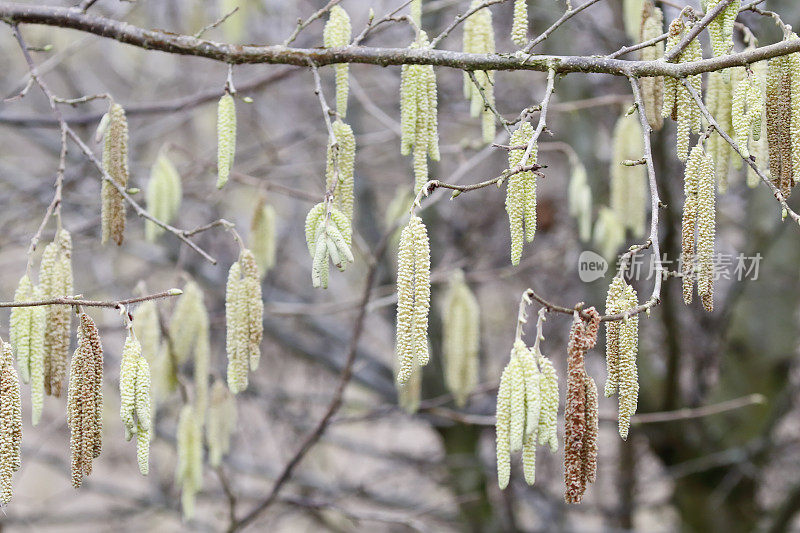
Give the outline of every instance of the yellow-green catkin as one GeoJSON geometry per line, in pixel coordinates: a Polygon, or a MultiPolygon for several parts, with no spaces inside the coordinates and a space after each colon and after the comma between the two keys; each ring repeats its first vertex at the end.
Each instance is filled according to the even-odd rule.
{"type": "Polygon", "coordinates": [[[234,161],[236,141],[236,119],[235,102],[233,97],[227,90],[224,95],[220,98],[218,105],[217,124],[218,148],[218,176],[216,185],[218,189],[223,188],[228,181],[231,169],[234,161]]]}
{"type": "Polygon", "coordinates": [[[103,351],[96,325],[86,313],[80,313],[77,335],[78,344],[71,361],[68,397],[68,424],[70,431],[71,471],[73,488],[81,487],[83,477],[90,475],[92,471],[92,460],[100,455],[102,442],[103,380],[103,351]]]}
{"type": "Polygon", "coordinates": [[[527,484],[533,485],[535,481],[535,448],[538,443],[548,443],[553,451],[558,448],[555,436],[555,413],[553,407],[557,411],[558,397],[557,383],[552,365],[538,351],[538,344],[533,350],[526,347],[522,340],[517,339],[512,349],[509,362],[502,373],[498,393],[496,415],[496,443],[498,482],[501,489],[507,487],[510,476],[510,454],[522,450],[523,473],[527,484]]]}
{"type": "Polygon", "coordinates": [[[576,157],[572,164],[572,170],[568,190],[568,195],[569,211],[571,216],[575,217],[578,227],[578,234],[581,241],[586,242],[591,239],[592,207],[592,192],[588,182],[588,178],[586,170],[583,164],[576,157]]]}
{"type": "Polygon", "coordinates": [[[410,7],[410,11],[411,17],[414,23],[418,28],[421,27],[422,5],[422,0],[411,0],[410,7]]]}
{"type": "Polygon", "coordinates": [[[198,415],[191,404],[187,404],[181,409],[177,429],[177,450],[176,483],[181,486],[181,500],[183,516],[187,521],[194,516],[196,494],[201,490],[203,482],[203,464],[202,431],[198,415]]]}
{"type": "MultiPolygon", "coordinates": [[[[438,108],[436,78],[432,65],[403,65],[401,71],[400,99],[401,105],[401,155],[412,154],[415,179],[415,193],[417,193],[428,180],[428,158],[435,161],[440,159],[438,139],[438,108]]],[[[420,31],[418,39],[409,47],[413,48],[429,48],[427,35],[424,31],[420,31]]]]}
{"type": "Polygon", "coordinates": [[[534,131],[530,123],[524,121],[512,134],[510,142],[511,146],[516,148],[509,151],[508,158],[508,171],[513,173],[508,178],[505,205],[509,220],[511,240],[511,261],[514,266],[518,265],[521,258],[524,241],[531,242],[535,236],[536,224],[536,176],[532,171],[514,172],[517,168],[530,166],[536,163],[538,148],[537,143],[533,144],[529,157],[523,162],[523,158],[534,131]]]}
{"type": "Polygon", "coordinates": [[[752,135],[757,140],[760,136],[763,105],[762,89],[758,78],[752,72],[748,72],[737,84],[732,96],[731,105],[732,128],[735,134],[735,139],[743,156],[749,158],[749,142],[752,135]]]}
{"type": "Polygon", "coordinates": [[[442,309],[443,325],[442,338],[444,378],[447,388],[454,395],[456,406],[463,407],[466,403],[468,398],[478,382],[480,337],[480,309],[477,299],[467,284],[462,270],[456,270],[451,276],[447,291],[444,297],[442,309]]]}
{"type": "Polygon", "coordinates": [[[134,332],[130,329],[123,349],[119,382],[121,403],[120,414],[124,427],[126,441],[136,435],[137,447],[137,460],[140,471],[143,475],[147,475],[149,470],[149,447],[152,436],[152,415],[150,370],[147,360],[142,354],[142,347],[134,332]]]}
{"type": "Polygon", "coordinates": [[[17,373],[13,365],[13,351],[10,343],[3,343],[0,359],[0,503],[7,504],[11,501],[13,493],[12,476],[21,467],[20,456],[20,450],[22,434],[21,405],[20,387],[17,373]]]}
{"type": "Polygon", "coordinates": [[[260,277],[263,279],[267,272],[275,266],[276,256],[276,244],[277,235],[276,220],[277,216],[274,207],[262,199],[258,203],[251,219],[250,232],[250,240],[249,244],[258,266],[260,277]]]}
{"type": "Polygon", "coordinates": [[[248,371],[257,369],[260,358],[260,345],[263,335],[263,303],[258,269],[252,253],[245,248],[241,253],[238,261],[230,267],[226,289],[226,348],[228,360],[227,379],[230,390],[235,394],[245,390],[248,384],[248,371]]]}
{"type": "MultiPolygon", "coordinates": [[[[688,155],[690,135],[692,131],[699,132],[702,126],[702,113],[690,93],[679,80],[669,77],[664,78],[664,96],[662,114],[664,118],[670,117],[677,122],[677,156],[682,161],[686,161],[688,155]]],[[[668,52],[678,44],[691,28],[691,25],[685,23],[681,18],[676,18],[670,25],[665,50],[668,52]]],[[[674,61],[678,63],[694,62],[702,59],[702,51],[699,41],[695,37],[674,61]]],[[[687,79],[697,94],[701,93],[702,80],[700,75],[689,75],[687,79]]]]}
{"type": "Polygon", "coordinates": [[[593,241],[600,251],[601,255],[608,260],[612,260],[621,246],[625,243],[625,227],[614,210],[605,206],[600,208],[594,228],[593,241]]]}
{"type": "MultiPolygon", "coordinates": [[[[636,361],[638,350],[638,315],[634,314],[624,318],[620,321],[606,321],[606,353],[608,374],[604,392],[607,397],[619,392],[619,435],[626,440],[628,435],[631,417],[636,411],[639,387],[636,361]]],[[[606,303],[606,314],[625,313],[635,308],[638,304],[637,292],[620,277],[615,277],[609,287],[606,303]]]]}
{"type": "MultiPolygon", "coordinates": [[[[762,102],[761,117],[758,122],[759,128],[758,136],[756,135],[755,126],[750,138],[749,151],[759,169],[765,176],[769,177],[769,152],[767,134],[767,124],[765,99],[766,95],[767,61],[761,61],[751,65],[753,75],[757,78],[761,93],[760,97],[762,102]]],[[[747,185],[752,188],[757,187],[761,180],[758,174],[748,165],[747,168],[747,185]]],[[[755,94],[751,97],[755,98],[755,94]]]]}
{"type": "Polygon", "coordinates": [[[646,166],[642,165],[630,165],[625,162],[638,161],[643,157],[644,149],[644,144],[641,126],[637,117],[633,115],[622,115],[618,120],[614,129],[612,140],[612,159],[610,165],[611,208],[616,214],[619,221],[637,237],[644,235],[648,200],[646,166]]]}
{"type": "MultiPolygon", "coordinates": [[[[737,137],[733,126],[732,107],[732,98],[734,89],[744,76],[744,68],[735,67],[728,69],[709,73],[706,95],[706,105],[722,130],[732,138],[737,137]]],[[[731,162],[742,161],[729,144],[718,132],[714,131],[708,139],[706,146],[706,152],[714,159],[716,179],[720,193],[727,192],[729,172],[731,162]]]]}
{"type": "MultiPolygon", "coordinates": [[[[494,105],[494,71],[474,71],[475,79],[480,87],[478,88],[467,73],[464,73],[464,97],[470,101],[470,114],[474,117],[481,116],[483,141],[488,144],[494,140],[496,130],[494,115],[489,107],[494,105]]],[[[484,8],[476,12],[464,22],[463,49],[464,53],[489,54],[495,53],[495,40],[490,9],[484,8]]],[[[476,8],[481,4],[481,0],[473,0],[470,9],[476,8]]]]}
{"type": "MultiPolygon", "coordinates": [[[[147,186],[146,194],[148,211],[157,219],[168,224],[174,220],[179,211],[182,198],[182,186],[180,174],[168,156],[166,150],[162,148],[151,170],[150,179],[147,186]]],[[[145,235],[147,240],[152,242],[165,232],[163,228],[148,220],[145,224],[145,235]]]]}
{"type": "Polygon", "coordinates": [[[208,315],[204,302],[202,290],[196,282],[190,280],[184,286],[183,293],[175,306],[169,325],[169,331],[170,341],[174,356],[178,364],[185,362],[197,345],[197,341],[203,332],[208,330],[208,315]]]}
{"type": "MultiPolygon", "coordinates": [[[[712,20],[708,27],[709,34],[714,57],[729,54],[733,48],[733,36],[734,22],[737,17],[740,6],[740,1],[733,1],[728,4],[717,17],[712,20]]],[[[709,12],[717,6],[721,0],[704,0],[706,12],[709,12]]]]}
{"type": "Polygon", "coordinates": [[[222,381],[216,379],[211,389],[206,428],[206,440],[208,447],[209,464],[214,468],[220,466],[222,459],[230,450],[231,438],[237,422],[237,412],[235,398],[222,381]]]}
{"type": "Polygon", "coordinates": [[[151,365],[159,355],[161,340],[161,332],[157,305],[155,300],[150,300],[140,303],[133,313],[133,318],[136,330],[136,335],[141,345],[142,353],[151,365]]]}
{"type": "Polygon", "coordinates": [[[514,4],[511,37],[512,42],[519,47],[524,47],[527,43],[528,21],[527,0],[515,0],[514,4]]]}
{"type": "MultiPolygon", "coordinates": [[[[46,394],[58,397],[61,395],[70,344],[70,329],[72,312],[69,306],[61,305],[50,305],[47,310],[44,346],[44,385],[46,394]]],[[[39,283],[43,299],[53,299],[71,296],[73,292],[73,279],[71,259],[72,247],[71,236],[67,230],[61,228],[53,242],[45,247],[40,264],[39,283]]]]}
{"type": "Polygon", "coordinates": [[[623,0],[623,21],[626,32],[631,40],[635,40],[639,37],[642,11],[645,0],[623,0]]]}
{"type": "Polygon", "coordinates": [[[356,145],[354,135],[350,126],[340,120],[336,120],[333,124],[332,128],[335,139],[330,139],[328,145],[326,172],[326,189],[334,195],[334,206],[346,216],[348,221],[352,223],[354,207],[354,172],[356,145]]]}
{"type": "MultiPolygon", "coordinates": [[[[44,389],[44,348],[47,308],[43,306],[33,306],[29,307],[16,307],[12,309],[9,329],[10,343],[16,355],[20,378],[26,383],[31,382],[32,422],[34,426],[38,424],[42,413],[44,389]]],[[[30,279],[26,273],[21,279],[14,296],[14,301],[36,301],[44,299],[41,288],[32,286],[30,279]]]]}
{"type": "MultiPolygon", "coordinates": [[[[336,5],[329,11],[329,18],[324,28],[323,35],[323,40],[325,48],[339,48],[349,46],[351,37],[351,25],[349,16],[345,10],[340,6],[336,5]]],[[[346,63],[334,65],[336,82],[336,111],[341,117],[345,117],[347,113],[347,103],[349,88],[349,75],[348,70],[350,66],[346,63]]]]}
{"type": "Polygon", "coordinates": [[[347,264],[355,261],[351,250],[352,228],[347,216],[326,201],[313,206],[306,217],[305,232],[308,249],[313,260],[312,267],[312,284],[314,288],[327,288],[329,279],[329,266],[331,262],[341,271],[345,271],[347,264]]]}
{"type": "MultiPolygon", "coordinates": [[[[123,189],[127,188],[129,178],[128,155],[128,125],[124,109],[118,104],[112,104],[108,112],[109,120],[105,133],[105,139],[103,151],[103,169],[106,175],[118,186],[123,189]]],[[[122,244],[125,226],[125,207],[124,198],[117,188],[104,177],[101,187],[101,210],[102,242],[105,243],[109,240],[113,240],[118,246],[122,244]]]]}
{"type": "MultiPolygon", "coordinates": [[[[645,113],[651,127],[656,130],[660,130],[663,125],[663,118],[661,112],[663,101],[664,82],[662,76],[657,77],[644,77],[640,79],[642,97],[645,107],[645,113]]],[[[646,42],[663,34],[663,14],[661,9],[655,7],[652,0],[645,0],[642,10],[642,18],[640,36],[640,42],[646,42]]],[[[654,61],[664,56],[664,42],[661,41],[640,51],[640,59],[644,61],[654,61]]]]}
{"type": "Polygon", "coordinates": [[[430,247],[426,227],[420,218],[414,214],[402,231],[398,255],[397,292],[398,296],[396,338],[396,356],[398,363],[397,382],[403,384],[408,381],[416,365],[425,366],[429,360],[428,337],[427,333],[430,302],[430,247]]]}
{"type": "Polygon", "coordinates": [[[684,184],[685,199],[682,223],[682,247],[681,258],[684,300],[686,304],[691,303],[695,277],[697,280],[697,291],[707,312],[713,310],[713,286],[714,268],[713,264],[715,229],[715,201],[713,160],[699,144],[693,148],[685,169],[684,184]]]}

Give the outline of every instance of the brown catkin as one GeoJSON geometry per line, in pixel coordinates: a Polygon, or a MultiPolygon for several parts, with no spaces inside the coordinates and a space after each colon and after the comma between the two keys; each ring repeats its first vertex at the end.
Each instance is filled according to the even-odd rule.
{"type": "Polygon", "coordinates": [[[585,399],[586,410],[585,415],[586,426],[581,450],[582,456],[582,482],[584,486],[596,480],[597,467],[599,420],[598,391],[594,379],[586,374],[584,377],[585,399]]]}
{"type": "MultiPolygon", "coordinates": [[[[663,94],[664,88],[663,77],[644,77],[640,79],[642,96],[645,106],[646,116],[651,127],[656,130],[660,130],[663,125],[663,118],[661,114],[661,110],[663,103],[663,94]]],[[[642,21],[639,41],[644,42],[659,36],[663,33],[663,14],[661,9],[655,7],[652,0],[645,0],[642,11],[642,21]]],[[[663,41],[642,49],[640,53],[641,60],[646,61],[656,60],[664,55],[664,44],[663,41]]]]}
{"type": "Polygon", "coordinates": [[[793,148],[793,124],[800,111],[794,102],[800,103],[800,95],[793,94],[797,79],[800,75],[797,54],[778,57],[769,60],[768,65],[766,89],[766,125],[769,154],[769,166],[772,183],[780,190],[784,197],[788,197],[795,182],[793,178],[794,173],[793,148]]]}
{"type": "MultiPolygon", "coordinates": [[[[124,189],[127,185],[129,176],[128,163],[128,125],[124,109],[118,104],[112,104],[108,113],[109,121],[105,134],[105,140],[103,152],[103,169],[105,173],[118,186],[124,189]]],[[[114,241],[118,246],[122,244],[125,226],[125,208],[124,199],[117,188],[105,178],[101,187],[101,208],[102,242],[106,243],[109,239],[114,241]]]]}
{"type": "Polygon", "coordinates": [[[5,505],[12,500],[12,474],[20,469],[20,450],[22,433],[21,414],[21,404],[19,380],[13,365],[13,356],[11,344],[3,342],[0,358],[0,502],[5,505]]]}
{"type": "Polygon", "coordinates": [[[570,503],[579,503],[585,491],[588,478],[587,462],[591,453],[585,449],[591,445],[591,429],[587,430],[587,406],[586,383],[587,377],[584,361],[585,353],[595,346],[600,316],[593,307],[583,311],[590,316],[590,321],[584,321],[578,312],[575,312],[569,340],[567,362],[567,392],[565,414],[565,454],[564,458],[565,472],[565,502],[570,503]]]}
{"type": "Polygon", "coordinates": [[[79,317],[78,338],[78,345],[71,361],[68,401],[68,423],[71,433],[70,439],[72,483],[75,488],[80,487],[83,478],[92,472],[92,459],[98,457],[101,451],[102,407],[103,403],[102,388],[103,366],[103,351],[96,325],[87,314],[81,313],[79,317]]]}
{"type": "MultiPolygon", "coordinates": [[[[59,397],[62,391],[70,344],[71,309],[63,305],[50,305],[47,311],[44,346],[44,386],[46,394],[59,397]]],[[[73,291],[73,280],[71,260],[72,245],[70,233],[62,228],[54,241],[46,246],[42,256],[39,277],[41,291],[44,298],[49,299],[71,296],[73,291]]]]}

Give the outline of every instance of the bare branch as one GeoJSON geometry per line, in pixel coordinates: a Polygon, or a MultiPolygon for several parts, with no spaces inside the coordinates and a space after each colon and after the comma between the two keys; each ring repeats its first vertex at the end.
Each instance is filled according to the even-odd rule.
{"type": "Polygon", "coordinates": [[[93,307],[118,308],[135,303],[172,297],[182,295],[181,289],[171,289],[159,293],[122,300],[110,301],[87,300],[79,298],[70,298],[66,297],[60,298],[22,302],[18,301],[6,302],[0,302],[0,308],[26,307],[30,307],[50,305],[63,305],[93,307]]]}

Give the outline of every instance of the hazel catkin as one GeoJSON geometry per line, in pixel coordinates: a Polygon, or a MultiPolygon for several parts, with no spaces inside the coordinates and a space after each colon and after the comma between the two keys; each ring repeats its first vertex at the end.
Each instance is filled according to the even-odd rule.
{"type": "Polygon", "coordinates": [[[12,474],[21,468],[20,456],[20,450],[22,434],[21,407],[20,387],[17,373],[13,365],[13,356],[11,344],[3,342],[0,357],[0,503],[7,504],[11,501],[13,493],[12,480],[12,474]]]}
{"type": "Polygon", "coordinates": [[[241,253],[238,261],[231,266],[226,287],[226,348],[228,360],[228,385],[232,393],[237,394],[248,387],[248,370],[254,370],[258,367],[260,356],[260,345],[263,334],[263,305],[258,268],[252,253],[245,248],[241,253]]]}
{"type": "Polygon", "coordinates": [[[216,186],[219,189],[223,188],[227,182],[229,178],[235,155],[236,139],[236,119],[235,102],[233,97],[227,90],[218,102],[217,121],[218,153],[217,159],[218,163],[218,176],[216,186]]]}
{"type": "MultiPolygon", "coordinates": [[[[339,5],[334,5],[329,12],[329,18],[323,30],[323,40],[325,48],[337,48],[344,47],[350,44],[351,34],[351,25],[349,16],[345,10],[339,5]]],[[[348,75],[349,65],[345,63],[334,65],[336,82],[336,110],[340,117],[345,117],[347,113],[347,101],[349,89],[349,82],[348,75]]]]}
{"type": "Polygon", "coordinates": [[[103,170],[107,176],[103,179],[101,187],[101,206],[102,240],[103,244],[112,239],[118,246],[122,244],[125,226],[125,208],[124,199],[117,187],[123,189],[127,187],[129,178],[128,161],[128,125],[124,109],[119,104],[113,103],[108,112],[109,119],[105,134],[105,141],[103,151],[103,170]],[[108,180],[113,180],[117,188],[108,180]]]}

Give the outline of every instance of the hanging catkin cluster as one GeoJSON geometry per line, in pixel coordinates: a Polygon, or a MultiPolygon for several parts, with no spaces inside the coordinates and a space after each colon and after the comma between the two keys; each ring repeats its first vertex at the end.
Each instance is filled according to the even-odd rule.
{"type": "Polygon", "coordinates": [[[565,502],[570,503],[580,503],[588,484],[595,482],[597,465],[598,413],[598,397],[595,382],[585,371],[585,354],[596,344],[600,316],[593,307],[584,311],[590,316],[590,320],[585,321],[576,310],[569,338],[567,362],[567,387],[565,413],[564,461],[565,471],[565,502]]]}
{"type": "Polygon", "coordinates": [[[757,142],[760,138],[762,126],[761,122],[764,103],[760,81],[753,72],[747,72],[746,76],[737,84],[732,97],[731,109],[732,125],[737,143],[744,157],[749,157],[749,142],[751,137],[757,142]]]}
{"type": "Polygon", "coordinates": [[[195,507],[195,497],[202,487],[203,481],[203,464],[202,431],[199,416],[191,405],[187,404],[181,409],[177,429],[177,449],[176,484],[181,485],[181,501],[183,514],[186,520],[193,518],[195,507]]]}
{"type": "Polygon", "coordinates": [[[91,474],[93,459],[99,457],[101,450],[102,412],[103,402],[102,384],[103,372],[103,351],[96,325],[86,313],[80,313],[77,336],[78,344],[71,362],[68,398],[68,423],[71,433],[70,439],[72,483],[75,488],[80,487],[84,476],[91,474]]]}
{"type": "Polygon", "coordinates": [[[125,439],[130,440],[135,434],[137,445],[137,457],[139,469],[142,475],[147,475],[149,471],[149,450],[153,429],[151,398],[151,385],[150,368],[146,358],[142,354],[142,346],[133,331],[129,330],[122,353],[119,382],[121,403],[120,414],[125,430],[125,439]]]}
{"type": "MultiPolygon", "coordinates": [[[[484,97],[489,105],[494,105],[494,71],[474,71],[475,79],[483,90],[483,95],[467,73],[464,73],[464,97],[470,101],[470,113],[474,118],[481,114],[482,122],[482,136],[485,143],[491,143],[495,136],[495,120],[494,115],[484,101],[484,97]]],[[[476,12],[464,22],[463,50],[465,53],[490,54],[495,53],[495,43],[491,12],[485,8],[476,12]]],[[[474,9],[481,4],[482,0],[473,0],[470,9],[474,9]]]]}
{"type": "Polygon", "coordinates": [[[276,256],[276,215],[274,207],[267,203],[262,199],[257,205],[251,220],[250,233],[250,248],[256,260],[261,278],[265,276],[267,272],[275,266],[276,256]]]}
{"type": "MultiPolygon", "coordinates": [[[[432,65],[409,65],[402,65],[400,91],[401,113],[401,155],[413,154],[413,162],[415,178],[415,193],[417,193],[428,180],[428,157],[435,161],[440,159],[438,139],[438,108],[436,78],[432,65]]],[[[421,30],[418,39],[410,48],[425,48],[429,46],[427,34],[421,30]]]]}
{"type": "Polygon", "coordinates": [[[475,388],[478,381],[480,337],[480,309],[477,299],[465,281],[463,272],[457,269],[452,275],[443,303],[442,311],[443,329],[442,345],[444,378],[448,389],[454,396],[456,404],[461,408],[465,405],[469,395],[475,388]]]}
{"type": "Polygon", "coordinates": [[[715,229],[715,202],[713,161],[699,143],[693,148],[686,166],[684,180],[685,201],[682,220],[682,249],[681,258],[684,302],[691,303],[695,276],[697,280],[697,290],[704,308],[709,312],[713,310],[713,288],[714,268],[713,264],[715,229]],[[698,270],[694,271],[695,262],[698,270]]]}
{"type": "MultiPolygon", "coordinates": [[[[202,290],[194,281],[188,281],[183,290],[183,294],[176,305],[170,320],[169,331],[170,341],[165,344],[167,349],[171,349],[176,362],[180,364],[187,360],[190,354],[193,354],[194,368],[195,405],[198,413],[204,413],[207,402],[209,361],[210,355],[209,322],[208,314],[204,301],[202,290]]],[[[169,358],[169,353],[162,357],[169,358]]],[[[175,369],[170,369],[173,374],[175,369]]]]}
{"type": "MultiPolygon", "coordinates": [[[[706,104],[710,112],[724,132],[735,139],[736,133],[733,128],[732,105],[732,98],[734,89],[744,77],[744,68],[735,67],[728,69],[709,73],[706,95],[706,104]]],[[[734,165],[741,164],[741,159],[728,142],[715,130],[707,140],[706,149],[714,162],[715,172],[719,193],[727,192],[729,169],[732,160],[734,165]]]]}
{"type": "MultiPolygon", "coordinates": [[[[733,32],[735,19],[737,18],[740,5],[740,1],[733,1],[728,4],[717,17],[712,20],[708,27],[709,34],[714,57],[729,54],[733,47],[733,32]]],[[[717,6],[721,0],[704,0],[706,12],[709,12],[717,6]]]]}
{"type": "MultiPolygon", "coordinates": [[[[657,130],[661,129],[663,122],[661,111],[663,104],[663,94],[664,88],[663,77],[646,77],[640,78],[641,92],[645,107],[645,111],[648,122],[653,129],[657,130]]],[[[661,9],[655,7],[652,0],[645,0],[642,10],[642,18],[640,36],[640,42],[646,42],[663,34],[663,14],[661,9]]],[[[664,55],[665,49],[663,40],[640,51],[640,59],[644,61],[655,61],[664,55]]]]}
{"type": "MultiPolygon", "coordinates": [[[[16,354],[19,375],[23,382],[31,384],[32,422],[34,426],[38,424],[43,409],[45,336],[47,309],[44,305],[30,307],[14,307],[11,312],[9,332],[11,346],[16,354]]],[[[35,301],[45,299],[40,286],[33,287],[30,278],[26,273],[20,280],[14,296],[14,301],[35,301]]]]}
{"type": "Polygon", "coordinates": [[[233,96],[226,90],[225,94],[220,98],[218,105],[217,121],[218,153],[217,159],[218,163],[218,176],[216,185],[218,189],[223,188],[228,181],[231,169],[234,161],[236,141],[236,119],[235,102],[233,96]]]}
{"type": "Polygon", "coordinates": [[[512,42],[519,47],[524,47],[527,43],[528,18],[527,5],[527,0],[515,0],[514,4],[511,37],[512,42]]]}
{"type": "Polygon", "coordinates": [[[20,450],[22,434],[21,407],[20,386],[16,370],[14,369],[12,348],[10,344],[3,342],[0,364],[0,503],[7,504],[11,501],[13,493],[12,488],[12,474],[20,469],[20,450]]]}
{"type": "Polygon", "coordinates": [[[336,120],[333,124],[332,128],[335,139],[330,139],[328,145],[326,172],[326,189],[334,194],[334,206],[346,216],[348,221],[352,224],[354,205],[354,171],[356,144],[353,132],[350,126],[340,120],[336,120]]]}
{"type": "MultiPolygon", "coordinates": [[[[118,104],[112,104],[108,112],[108,122],[105,132],[105,139],[103,151],[103,168],[106,175],[118,186],[123,189],[127,187],[129,177],[128,156],[128,125],[124,109],[118,104]]],[[[103,179],[101,187],[101,206],[102,242],[106,243],[110,238],[118,245],[122,244],[125,227],[125,209],[124,198],[116,187],[106,179],[103,179]]]]}
{"type": "MultiPolygon", "coordinates": [[[[44,347],[44,389],[47,394],[60,397],[66,370],[70,341],[71,309],[66,305],[50,305],[47,310],[44,347]]],[[[72,244],[70,233],[62,228],[53,242],[45,247],[40,264],[39,283],[43,299],[53,299],[71,296],[73,292],[73,279],[71,258],[72,244]]]]}
{"type": "Polygon", "coordinates": [[[305,225],[305,232],[308,249],[313,260],[312,267],[312,287],[327,289],[329,278],[329,267],[331,262],[341,271],[345,271],[348,263],[352,263],[354,259],[350,248],[352,236],[351,223],[345,214],[333,207],[327,201],[316,204],[308,213],[305,225]]]}
{"type": "MultiPolygon", "coordinates": [[[[176,168],[167,155],[166,150],[162,148],[151,170],[150,179],[147,186],[147,207],[150,213],[157,219],[165,223],[172,223],[179,211],[182,198],[182,187],[181,178],[176,168]]],[[[145,224],[145,235],[147,240],[152,242],[164,232],[163,228],[148,220],[145,224]]]]}
{"type": "MultiPolygon", "coordinates": [[[[768,65],[766,89],[766,115],[771,179],[774,185],[780,189],[784,197],[788,197],[800,174],[800,52],[770,59],[768,65]]],[[[794,34],[791,38],[798,38],[794,34]]]]}
{"type": "MultiPolygon", "coordinates": [[[[533,171],[514,172],[508,179],[505,206],[509,220],[511,239],[511,261],[514,266],[518,265],[520,260],[524,241],[530,242],[534,239],[536,227],[536,176],[533,171]]],[[[528,159],[522,162],[526,149],[524,148],[510,150],[508,154],[509,172],[521,167],[527,167],[536,163],[538,146],[534,143],[528,159]]],[[[518,129],[513,132],[510,141],[512,147],[527,145],[533,136],[533,128],[529,122],[522,122],[518,129]]]]}
{"type": "Polygon", "coordinates": [[[522,340],[517,339],[512,349],[510,359],[501,376],[497,397],[496,420],[496,445],[498,480],[500,489],[506,489],[510,479],[510,454],[522,450],[523,472],[527,484],[533,485],[535,481],[535,449],[537,444],[548,445],[554,454],[557,449],[557,431],[556,427],[558,404],[558,387],[557,376],[551,362],[538,351],[538,347],[531,349],[527,348],[522,340]]]}
{"type": "Polygon", "coordinates": [[[572,170],[568,190],[568,199],[570,215],[576,218],[578,226],[578,232],[580,240],[585,242],[591,240],[592,208],[592,192],[588,182],[588,176],[584,165],[576,158],[572,163],[572,170]]]}
{"type": "Polygon", "coordinates": [[[430,301],[430,247],[426,228],[421,218],[413,214],[402,232],[398,253],[397,291],[398,296],[396,336],[396,356],[398,363],[397,382],[403,384],[407,382],[415,368],[426,365],[429,359],[428,338],[427,332],[430,301]]]}
{"type": "Polygon", "coordinates": [[[228,360],[227,376],[228,386],[234,394],[246,390],[248,383],[248,371],[257,369],[260,358],[260,346],[263,335],[263,303],[258,268],[252,253],[245,248],[241,253],[238,261],[232,265],[229,271],[226,289],[226,348],[228,360]]]}
{"type": "MultiPolygon", "coordinates": [[[[625,318],[621,321],[606,321],[606,350],[607,378],[604,390],[606,398],[619,392],[618,427],[620,436],[626,440],[628,435],[631,417],[637,410],[639,385],[636,359],[638,351],[638,315],[634,314],[625,318]]],[[[638,297],[632,286],[627,284],[622,277],[615,277],[609,287],[606,300],[606,314],[626,313],[638,305],[638,297]]]]}
{"type": "MultiPolygon", "coordinates": [[[[324,28],[323,35],[323,40],[325,48],[339,48],[349,46],[351,37],[351,25],[349,16],[345,10],[336,4],[330,11],[329,18],[324,28]]],[[[345,117],[347,113],[347,104],[349,88],[349,66],[346,62],[334,65],[336,84],[336,108],[337,112],[341,117],[345,117]]]]}
{"type": "Polygon", "coordinates": [[[630,161],[638,161],[644,153],[644,144],[641,125],[635,116],[623,114],[618,120],[614,129],[612,140],[612,159],[610,165],[610,173],[611,177],[610,188],[611,209],[615,212],[619,221],[636,236],[642,236],[645,232],[646,214],[648,199],[646,166],[642,165],[636,165],[624,164],[630,161]]]}
{"type": "Polygon", "coordinates": [[[153,396],[154,403],[173,390],[177,384],[176,373],[173,362],[168,350],[170,342],[162,342],[160,319],[156,302],[152,300],[143,302],[134,310],[133,314],[137,337],[141,345],[143,355],[150,365],[153,396]]]}
{"type": "MultiPolygon", "coordinates": [[[[685,161],[688,155],[690,131],[699,132],[702,126],[702,113],[686,87],[677,79],[670,77],[664,77],[664,96],[662,114],[664,118],[670,117],[677,122],[677,153],[680,160],[685,161]]],[[[675,47],[691,29],[691,25],[685,23],[681,18],[677,18],[670,24],[666,46],[667,52],[675,47]]],[[[677,58],[674,62],[681,63],[698,61],[702,59],[702,51],[699,40],[695,37],[677,58]]],[[[700,95],[702,89],[702,79],[700,75],[691,75],[687,77],[693,89],[700,95]]]]}
{"type": "Polygon", "coordinates": [[[206,429],[206,439],[208,446],[209,464],[216,469],[221,463],[222,457],[228,453],[230,449],[231,436],[236,426],[237,417],[236,402],[234,397],[222,381],[216,379],[211,388],[210,401],[208,409],[206,429]]]}

